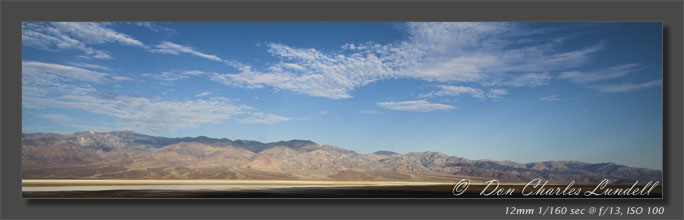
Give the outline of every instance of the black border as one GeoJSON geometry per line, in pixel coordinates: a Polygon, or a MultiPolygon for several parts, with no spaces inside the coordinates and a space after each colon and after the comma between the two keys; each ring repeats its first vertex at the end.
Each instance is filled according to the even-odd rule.
{"type": "Polygon", "coordinates": [[[183,218],[195,219],[218,218],[293,218],[297,219],[380,218],[390,219],[483,218],[546,218],[554,216],[504,216],[505,206],[535,208],[539,206],[561,206],[583,208],[594,206],[665,206],[665,214],[661,216],[635,216],[631,217],[683,219],[683,165],[683,87],[682,72],[683,48],[683,1],[671,1],[419,1],[250,1],[167,1],[91,1],[0,1],[0,132],[0,218],[24,219],[33,218],[99,219],[152,218],[174,219],[183,218]],[[664,200],[610,200],[598,199],[576,200],[508,200],[504,199],[490,200],[412,200],[373,199],[325,200],[310,199],[304,200],[283,199],[279,200],[164,200],[160,199],[130,200],[89,200],[25,200],[21,199],[20,165],[21,99],[20,78],[21,56],[21,21],[70,21],[74,20],[89,21],[387,21],[663,21],[663,55],[664,166],[664,200]]]}

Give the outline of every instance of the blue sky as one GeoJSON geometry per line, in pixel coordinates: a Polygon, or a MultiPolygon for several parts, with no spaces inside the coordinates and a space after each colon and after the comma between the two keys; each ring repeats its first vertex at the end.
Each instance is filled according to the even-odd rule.
{"type": "Polygon", "coordinates": [[[131,130],[140,133],[171,137],[203,136],[268,142],[295,139],[305,139],[367,153],[382,150],[405,152],[436,151],[472,159],[510,160],[520,162],[556,160],[576,160],[588,162],[611,162],[639,167],[662,169],[662,27],[660,23],[504,23],[476,22],[421,23],[319,22],[95,23],[76,22],[38,23],[23,23],[22,42],[22,110],[23,132],[56,132],[131,130]]]}

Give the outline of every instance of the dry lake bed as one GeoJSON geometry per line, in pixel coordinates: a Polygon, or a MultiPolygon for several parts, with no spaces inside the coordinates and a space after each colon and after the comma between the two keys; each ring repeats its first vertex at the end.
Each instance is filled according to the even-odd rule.
{"type": "MultiPolygon", "coordinates": [[[[34,198],[484,198],[481,194],[485,186],[481,183],[475,182],[462,195],[454,196],[452,192],[455,183],[445,182],[393,182],[371,181],[302,181],[262,180],[53,180],[22,180],[22,196],[29,199],[34,198]]],[[[488,196],[487,198],[555,198],[552,196],[529,196],[514,195],[510,196],[488,196]]],[[[521,191],[524,184],[516,183],[509,183],[503,186],[521,191]]],[[[660,198],[662,194],[658,187],[654,194],[640,198],[660,198]]],[[[582,196],[562,196],[557,198],[582,198],[582,196]]],[[[595,186],[581,186],[583,190],[588,190],[595,186]]]]}

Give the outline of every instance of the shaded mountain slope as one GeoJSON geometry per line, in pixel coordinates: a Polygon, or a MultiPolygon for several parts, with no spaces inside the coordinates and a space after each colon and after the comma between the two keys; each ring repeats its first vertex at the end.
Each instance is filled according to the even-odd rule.
{"type": "Polygon", "coordinates": [[[244,140],[219,139],[204,137],[168,138],[151,136],[126,131],[105,133],[81,132],[66,135],[40,133],[22,134],[22,176],[27,179],[249,179],[276,180],[347,180],[370,181],[453,181],[461,178],[488,179],[493,178],[504,181],[528,181],[535,178],[541,178],[556,182],[568,182],[574,180],[581,183],[596,183],[606,178],[618,183],[632,183],[637,180],[643,181],[662,180],[662,172],[658,170],[628,167],[611,163],[594,164],[574,161],[552,161],[533,163],[518,163],[509,161],[471,160],[436,152],[416,152],[401,154],[389,151],[380,151],[369,154],[361,154],[334,146],[322,145],[306,140],[296,140],[267,143],[244,140]]]}

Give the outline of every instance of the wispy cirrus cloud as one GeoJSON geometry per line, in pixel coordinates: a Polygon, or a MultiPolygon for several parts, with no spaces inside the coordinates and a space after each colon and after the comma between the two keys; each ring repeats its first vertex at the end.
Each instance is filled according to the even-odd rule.
{"type": "Polygon", "coordinates": [[[516,43],[516,35],[521,41],[531,35],[542,33],[530,32],[523,26],[511,23],[427,22],[429,23],[409,23],[405,26],[409,36],[403,40],[386,44],[367,43],[357,44],[349,43],[342,45],[341,50],[333,51],[323,51],[313,48],[297,48],[277,43],[266,44],[268,52],[274,57],[283,60],[261,69],[256,69],[248,65],[243,66],[240,72],[213,75],[212,79],[229,86],[236,86],[246,88],[271,88],[290,91],[311,96],[338,99],[352,98],[350,91],[376,81],[386,79],[409,78],[423,80],[429,82],[458,82],[476,85],[503,87],[532,87],[547,85],[552,77],[549,72],[569,69],[580,66],[589,61],[589,57],[604,48],[602,42],[573,50],[561,50],[562,40],[550,40],[520,44],[516,43]]]}
{"type": "Polygon", "coordinates": [[[350,98],[349,91],[357,86],[358,82],[354,82],[343,77],[337,77],[336,75],[318,74],[302,75],[286,72],[279,72],[269,73],[253,72],[248,70],[238,74],[216,74],[212,75],[211,79],[229,86],[234,86],[246,88],[262,88],[268,86],[278,89],[287,90],[316,97],[323,97],[335,99],[350,98]]]}
{"type": "Polygon", "coordinates": [[[503,96],[508,94],[508,91],[505,89],[492,89],[487,92],[487,97],[490,98],[495,99],[499,99],[503,96]]]}
{"type": "Polygon", "coordinates": [[[612,93],[625,92],[659,86],[662,85],[662,80],[654,80],[640,83],[620,81],[622,82],[615,82],[615,80],[619,80],[636,73],[645,69],[639,64],[632,63],[628,64],[620,65],[589,71],[575,71],[563,72],[560,76],[561,79],[566,79],[583,86],[594,89],[598,91],[612,93]]]}
{"type": "Polygon", "coordinates": [[[452,96],[469,95],[476,98],[484,98],[499,99],[508,94],[508,90],[499,88],[497,89],[491,89],[485,92],[485,90],[478,88],[463,86],[438,85],[439,90],[429,93],[420,95],[419,97],[428,98],[426,97],[447,96],[452,96]]]}
{"type": "Polygon", "coordinates": [[[206,96],[212,94],[208,91],[203,92],[196,95],[196,97],[201,97],[206,96]]]}
{"type": "Polygon", "coordinates": [[[214,61],[218,61],[220,62],[224,60],[218,57],[218,56],[205,53],[199,51],[192,47],[182,45],[167,41],[162,41],[162,42],[152,48],[148,49],[152,52],[157,53],[161,53],[177,55],[184,53],[214,61]]]}
{"type": "Polygon", "coordinates": [[[375,110],[363,110],[359,112],[362,114],[376,114],[381,113],[375,110]]]}
{"type": "Polygon", "coordinates": [[[145,47],[142,42],[128,35],[116,31],[109,27],[107,23],[81,22],[58,22],[40,23],[33,22],[22,24],[22,45],[50,51],[67,50],[81,50],[84,54],[80,56],[85,58],[106,59],[111,59],[112,57],[110,52],[93,48],[92,45],[110,43],[117,43],[123,45],[145,47]]]}
{"type": "Polygon", "coordinates": [[[109,74],[101,72],[88,70],[86,69],[70,66],[57,64],[48,63],[33,61],[24,61],[22,64],[22,71],[24,79],[43,81],[47,82],[52,80],[56,83],[63,79],[89,82],[102,83],[108,80],[109,74]]]}
{"type": "Polygon", "coordinates": [[[482,89],[464,86],[439,85],[438,86],[439,90],[426,94],[421,95],[421,97],[445,96],[452,96],[469,95],[473,97],[479,98],[483,98],[485,94],[485,93],[482,89]]]}
{"type": "Polygon", "coordinates": [[[290,118],[278,115],[261,113],[260,112],[258,113],[253,113],[248,116],[248,117],[241,120],[239,122],[243,124],[270,124],[287,121],[291,119],[290,118]]]}
{"type": "MultiPolygon", "coordinates": [[[[183,53],[215,61],[224,62],[233,66],[240,66],[236,61],[224,60],[217,56],[199,51],[192,47],[182,45],[167,41],[162,41],[154,46],[149,46],[129,35],[116,31],[112,23],[102,22],[52,22],[46,23],[32,22],[22,24],[22,44],[28,46],[45,50],[54,51],[69,49],[81,50],[85,53],[79,56],[84,58],[111,59],[113,58],[109,51],[97,49],[93,48],[93,45],[113,43],[144,48],[153,53],[161,53],[178,55],[183,53]]],[[[148,22],[134,22],[132,23],[123,23],[143,27],[155,31],[176,32],[172,29],[148,22]]]]}
{"type": "Polygon", "coordinates": [[[72,121],[73,119],[70,117],[66,115],[60,114],[39,114],[36,116],[43,118],[53,120],[53,121],[64,122],[72,121]]]}
{"type": "Polygon", "coordinates": [[[549,84],[550,80],[552,79],[551,74],[546,72],[542,73],[535,73],[513,74],[507,75],[500,77],[488,82],[483,83],[484,86],[494,86],[517,87],[534,87],[541,86],[549,84]]]}
{"type": "Polygon", "coordinates": [[[449,105],[445,104],[433,103],[423,100],[412,100],[414,101],[390,102],[381,102],[377,103],[378,106],[387,109],[393,110],[408,111],[428,112],[435,111],[439,111],[437,110],[443,111],[453,109],[456,107],[449,105]]]}
{"type": "MultiPolygon", "coordinates": [[[[108,131],[112,131],[112,127],[104,126],[97,126],[80,123],[68,116],[63,114],[37,114],[38,117],[48,119],[53,121],[62,126],[76,128],[80,130],[96,131],[100,131],[104,132],[108,131]]],[[[47,128],[42,128],[45,129],[47,128]]]]}
{"type": "Polygon", "coordinates": [[[112,79],[116,81],[135,81],[135,79],[131,78],[132,77],[120,76],[112,76],[112,79]]]}
{"type": "Polygon", "coordinates": [[[214,99],[183,101],[160,101],[139,97],[119,96],[107,99],[96,96],[97,91],[90,90],[77,93],[68,93],[56,99],[52,98],[28,97],[32,103],[39,103],[41,107],[58,106],[62,108],[77,109],[108,116],[120,119],[126,121],[126,126],[146,131],[155,132],[185,128],[195,128],[202,124],[209,124],[223,122],[249,109],[247,106],[235,105],[214,99]]]}
{"type": "Polygon", "coordinates": [[[163,32],[171,34],[176,34],[177,32],[175,29],[168,27],[162,23],[152,22],[130,22],[126,24],[129,24],[145,28],[152,31],[157,32],[163,32]]]}
{"type": "Polygon", "coordinates": [[[616,93],[623,92],[627,92],[635,90],[643,89],[648,88],[660,86],[662,85],[662,80],[652,80],[654,81],[650,81],[641,83],[626,83],[610,84],[594,85],[590,86],[590,87],[602,92],[616,93]]]}
{"type": "MultiPolygon", "coordinates": [[[[286,117],[273,114],[264,114],[249,106],[235,103],[225,98],[215,97],[206,99],[186,100],[168,100],[162,99],[130,96],[99,90],[97,85],[112,81],[113,74],[92,71],[71,66],[31,61],[24,61],[22,65],[22,108],[31,109],[57,108],[70,109],[75,109],[116,118],[123,122],[118,129],[134,129],[149,132],[156,132],[174,130],[182,128],[195,128],[205,124],[212,124],[235,120],[241,123],[248,123],[269,124],[286,121],[286,117]]],[[[61,116],[51,115],[42,115],[54,119],[60,119],[61,116]]]]}
{"type": "MultiPolygon", "coordinates": [[[[604,42],[599,42],[576,49],[563,49],[562,45],[566,38],[535,38],[531,41],[531,36],[562,30],[558,28],[541,30],[530,28],[517,23],[439,22],[406,23],[404,29],[408,34],[405,39],[386,44],[366,43],[348,43],[341,46],[339,50],[321,50],[314,48],[298,48],[278,43],[268,43],[265,48],[272,56],[280,61],[258,68],[233,60],[228,60],[193,47],[164,40],[153,46],[148,46],[128,35],[115,31],[111,23],[67,22],[47,23],[23,23],[23,40],[25,45],[48,50],[75,49],[82,50],[86,57],[106,59],[112,58],[108,51],[94,49],[91,45],[110,43],[142,47],[151,52],[176,55],[185,54],[227,64],[238,69],[237,73],[207,74],[211,79],[227,85],[253,89],[266,88],[291,91],[305,95],[335,99],[351,98],[352,90],[380,80],[404,78],[417,79],[432,83],[463,83],[474,89],[470,94],[477,97],[488,97],[483,87],[532,87],[548,85],[554,72],[562,72],[559,77],[580,84],[585,84],[623,77],[638,68],[639,64],[626,64],[590,72],[571,70],[589,62],[590,57],[604,48],[604,42]]],[[[187,74],[164,72],[158,78],[167,81],[188,78],[187,74]]],[[[157,25],[150,23],[133,23],[139,26],[154,29],[157,25]]],[[[441,89],[430,93],[437,96],[446,92],[441,89]]]]}
{"type": "Polygon", "coordinates": [[[110,28],[105,26],[108,23],[80,22],[51,22],[50,24],[62,33],[66,33],[90,44],[113,43],[117,43],[125,45],[144,47],[144,44],[138,40],[128,35],[116,31],[110,28]]]}
{"type": "MultiPolygon", "coordinates": [[[[206,59],[212,61],[221,62],[227,65],[235,68],[244,72],[250,72],[251,66],[247,65],[235,60],[227,59],[222,58],[216,55],[206,53],[199,50],[193,47],[179,44],[168,41],[163,41],[153,47],[147,47],[148,52],[156,53],[176,55],[186,54],[206,59]]],[[[187,72],[187,74],[196,75],[201,75],[206,74],[206,72],[200,71],[196,71],[192,72],[187,72]]],[[[284,64],[280,65],[288,68],[297,68],[297,64],[284,64]]]]}
{"type": "Polygon", "coordinates": [[[167,71],[163,71],[160,73],[146,73],[141,75],[155,80],[164,81],[166,81],[161,84],[165,84],[170,85],[169,82],[171,82],[183,79],[187,79],[191,77],[207,75],[212,74],[212,73],[196,70],[171,70],[167,71]]]}
{"type": "Polygon", "coordinates": [[[559,95],[554,94],[553,95],[545,96],[538,98],[543,101],[548,101],[552,102],[555,101],[559,101],[564,100],[558,96],[559,95]]]}
{"type": "Polygon", "coordinates": [[[558,77],[562,79],[567,79],[577,83],[583,84],[592,83],[608,80],[624,77],[639,70],[640,65],[632,63],[631,64],[627,64],[610,67],[587,72],[579,71],[571,71],[560,73],[562,74],[558,77]]]}
{"type": "Polygon", "coordinates": [[[68,64],[78,67],[89,69],[96,69],[106,71],[110,70],[110,68],[108,67],[94,64],[78,62],[73,62],[68,64]]]}

